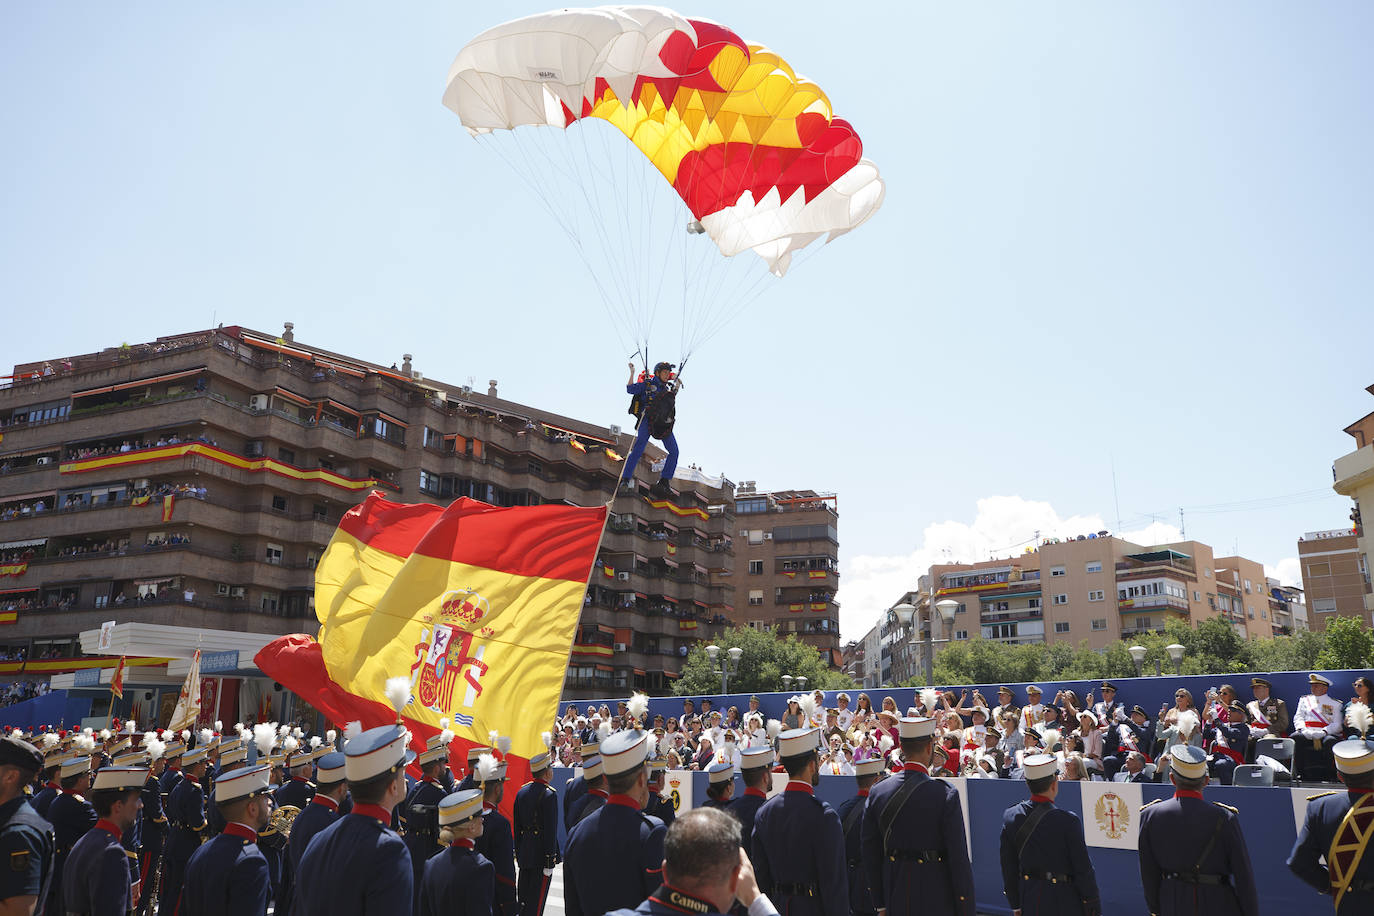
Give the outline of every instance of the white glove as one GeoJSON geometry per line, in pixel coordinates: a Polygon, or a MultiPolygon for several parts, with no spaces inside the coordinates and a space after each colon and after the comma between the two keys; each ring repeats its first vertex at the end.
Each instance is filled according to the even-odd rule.
{"type": "Polygon", "coordinates": [[[551,877],[553,873],[553,869],[549,868],[546,868],[541,871],[545,877],[551,877]]]}

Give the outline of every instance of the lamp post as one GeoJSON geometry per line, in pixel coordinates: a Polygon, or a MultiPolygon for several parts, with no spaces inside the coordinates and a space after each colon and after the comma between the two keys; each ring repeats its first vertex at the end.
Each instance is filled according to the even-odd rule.
{"type": "Polygon", "coordinates": [[[720,647],[713,644],[706,647],[706,651],[708,655],[713,673],[719,675],[721,679],[721,691],[723,695],[728,694],[729,679],[738,672],[739,665],[743,650],[738,647],[733,647],[727,650],[725,659],[720,657],[720,647]]]}
{"type": "Polygon", "coordinates": [[[1138,645],[1134,645],[1128,648],[1129,653],[1134,665],[1137,677],[1142,676],[1143,663],[1147,652],[1145,647],[1138,645]]]}
{"type": "MultiPolygon", "coordinates": [[[[933,621],[933,614],[920,642],[925,683],[930,684],[933,678],[933,621]]],[[[946,599],[935,603],[934,607],[947,628],[951,623],[960,606],[958,602],[950,599],[946,599]]],[[[919,626],[919,621],[915,620],[916,608],[909,603],[903,602],[892,609],[904,625],[919,626]]],[[[913,638],[908,641],[908,645],[917,645],[917,640],[913,638]]],[[[938,641],[945,642],[949,638],[944,638],[938,641]]]]}
{"type": "Polygon", "coordinates": [[[1185,647],[1177,643],[1173,643],[1165,647],[1174,668],[1176,676],[1181,674],[1181,665],[1185,652],[1185,647]]]}
{"type": "Polygon", "coordinates": [[[785,691],[790,691],[793,678],[791,675],[785,674],[780,677],[785,691]]]}
{"type": "Polygon", "coordinates": [[[805,676],[797,676],[796,681],[800,691],[804,693],[805,691],[808,680],[805,676]]]}

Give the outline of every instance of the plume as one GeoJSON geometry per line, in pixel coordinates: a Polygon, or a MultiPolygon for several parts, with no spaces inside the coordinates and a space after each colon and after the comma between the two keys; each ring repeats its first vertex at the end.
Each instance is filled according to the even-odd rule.
{"type": "Polygon", "coordinates": [[[499,739],[499,734],[498,730],[493,729],[488,732],[488,745],[495,748],[499,739]]]}
{"type": "Polygon", "coordinates": [[[884,732],[881,736],[879,743],[879,748],[885,757],[894,747],[894,742],[890,734],[884,732]]]}
{"type": "Polygon", "coordinates": [[[627,709],[630,716],[638,722],[642,722],[647,713],[649,700],[647,694],[639,692],[634,692],[627,704],[627,709]]]}
{"type": "Polygon", "coordinates": [[[128,733],[131,735],[135,734],[138,730],[136,721],[132,719],[128,719],[126,724],[128,733]]]}
{"type": "Polygon", "coordinates": [[[283,750],[284,754],[289,755],[296,751],[299,747],[299,743],[296,738],[289,736],[283,741],[283,750]]]}
{"type": "Polygon", "coordinates": [[[921,703],[925,711],[925,716],[931,716],[938,706],[938,692],[932,688],[925,688],[920,691],[920,695],[921,703]]]}
{"type": "Polygon", "coordinates": [[[150,747],[153,741],[157,740],[159,735],[154,731],[149,731],[144,734],[141,744],[144,747],[150,747]]]}
{"type": "Polygon", "coordinates": [[[89,736],[94,734],[92,727],[87,727],[82,730],[82,734],[89,736]]]}
{"type": "Polygon", "coordinates": [[[94,736],[87,734],[83,734],[75,738],[73,746],[79,754],[84,754],[89,755],[94,749],[95,743],[94,736]]]}
{"type": "Polygon", "coordinates": [[[808,725],[815,719],[818,710],[818,706],[812,694],[804,694],[799,699],[799,705],[808,725]]]}
{"type": "Polygon", "coordinates": [[[214,738],[214,732],[208,728],[203,728],[199,731],[198,738],[199,742],[202,746],[210,744],[214,738]]]}
{"type": "Polygon", "coordinates": [[[1062,738],[1062,730],[1053,728],[1047,728],[1042,730],[1043,743],[1044,747],[1048,751],[1053,752],[1061,742],[1062,738]]]}
{"type": "Polygon", "coordinates": [[[360,736],[363,731],[362,726],[360,721],[355,720],[347,723],[344,734],[346,740],[351,740],[360,736]]]}
{"type": "Polygon", "coordinates": [[[333,729],[328,729],[325,734],[326,742],[331,745],[335,744],[337,736],[337,731],[333,729]]]}
{"type": "MultiPolygon", "coordinates": [[[[276,728],[276,732],[279,737],[285,738],[289,734],[290,728],[288,725],[281,725],[276,728]]],[[[274,727],[277,723],[273,723],[274,727]]]]}
{"type": "MultiPolygon", "coordinates": [[[[166,746],[165,742],[158,739],[154,736],[152,739],[145,742],[146,749],[150,757],[150,762],[155,761],[163,756],[166,746]]],[[[155,734],[150,732],[149,735],[155,734]]]]}
{"type": "Polygon", "coordinates": [[[60,739],[55,733],[45,733],[42,737],[43,747],[45,751],[59,743],[60,739]]]}
{"type": "Polygon", "coordinates": [[[552,732],[546,731],[541,733],[540,737],[543,744],[547,748],[552,748],[553,744],[552,732]]]}
{"type": "Polygon", "coordinates": [[[1189,737],[1196,732],[1199,722],[1198,714],[1194,711],[1190,709],[1184,710],[1178,714],[1177,725],[1178,732],[1185,737],[1189,737]]]}
{"type": "Polygon", "coordinates": [[[397,714],[399,723],[402,711],[409,701],[410,691],[410,681],[405,675],[386,679],[384,691],[388,701],[392,706],[397,714]]]}
{"type": "Polygon", "coordinates": [[[665,733],[662,737],[658,744],[658,752],[660,756],[666,756],[668,752],[672,749],[672,741],[671,736],[665,733]]]}
{"type": "Polygon", "coordinates": [[[102,742],[110,739],[112,734],[110,730],[106,729],[102,729],[99,733],[99,737],[102,742]]]}
{"type": "Polygon", "coordinates": [[[309,741],[309,744],[313,752],[321,746],[322,742],[321,738],[318,736],[312,736],[309,741]]]}
{"type": "Polygon", "coordinates": [[[447,717],[441,717],[439,721],[439,725],[441,730],[449,730],[451,726],[451,720],[447,717]]]}
{"type": "Polygon", "coordinates": [[[304,733],[303,728],[297,727],[292,730],[292,736],[296,738],[298,741],[304,737],[304,733]]]}
{"type": "Polygon", "coordinates": [[[1368,706],[1359,702],[1351,702],[1347,711],[1346,720],[1348,725],[1359,733],[1361,737],[1367,737],[1369,731],[1374,722],[1374,716],[1368,706]]]}
{"type": "Polygon", "coordinates": [[[510,736],[504,735],[498,737],[496,744],[497,748],[503,756],[507,755],[510,751],[512,742],[510,736]]]}
{"type": "Polygon", "coordinates": [[[611,727],[609,722],[602,722],[597,729],[597,733],[598,743],[603,742],[608,738],[611,733],[611,727]]]}
{"type": "Polygon", "coordinates": [[[766,732],[770,740],[776,740],[782,729],[782,725],[780,721],[776,719],[771,719],[767,721],[766,732]]]}
{"type": "Polygon", "coordinates": [[[258,751],[260,757],[270,756],[277,736],[275,727],[270,723],[261,723],[254,726],[252,732],[252,739],[258,751]]]}
{"type": "Polygon", "coordinates": [[[500,762],[493,754],[483,754],[479,756],[476,768],[476,782],[483,783],[490,780],[496,775],[500,762]]]}
{"type": "Polygon", "coordinates": [[[223,724],[221,720],[216,720],[214,723],[214,731],[217,733],[222,733],[223,729],[223,724]]]}
{"type": "Polygon", "coordinates": [[[191,736],[191,731],[188,729],[183,729],[180,734],[181,739],[183,743],[189,743],[191,736]]]}

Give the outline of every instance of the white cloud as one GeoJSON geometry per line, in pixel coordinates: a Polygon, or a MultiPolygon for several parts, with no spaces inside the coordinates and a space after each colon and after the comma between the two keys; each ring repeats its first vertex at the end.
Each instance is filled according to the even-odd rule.
{"type": "MultiPolygon", "coordinates": [[[[1044,537],[1066,538],[1108,529],[1103,519],[1096,515],[1060,517],[1049,502],[1026,500],[1018,496],[991,496],[979,499],[973,523],[950,520],[932,523],[924,529],[920,545],[905,554],[855,556],[843,562],[840,593],[842,638],[859,640],[878,619],[880,614],[905,592],[916,588],[920,576],[937,563],[971,562],[1018,555],[1044,537]]],[[[1121,533],[1122,538],[1146,546],[1180,540],[1179,529],[1171,525],[1155,522],[1143,529],[1121,533]]]]}
{"type": "Polygon", "coordinates": [[[1288,557],[1280,560],[1276,565],[1265,565],[1265,573],[1267,577],[1276,579],[1283,585],[1301,587],[1302,583],[1301,566],[1298,557],[1288,557]]]}

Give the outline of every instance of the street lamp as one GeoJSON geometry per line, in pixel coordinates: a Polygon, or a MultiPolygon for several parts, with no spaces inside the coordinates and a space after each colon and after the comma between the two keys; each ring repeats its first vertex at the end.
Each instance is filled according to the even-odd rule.
{"type": "Polygon", "coordinates": [[[1143,664],[1147,651],[1145,647],[1138,645],[1134,645],[1128,648],[1128,652],[1134,664],[1137,678],[1142,676],[1143,664]]]}
{"type": "Polygon", "coordinates": [[[720,658],[720,647],[713,644],[706,646],[706,649],[713,673],[721,676],[721,694],[728,694],[729,679],[738,672],[739,665],[743,650],[738,647],[732,647],[726,651],[726,658],[720,658]]]}
{"type": "MultiPolygon", "coordinates": [[[[926,683],[929,684],[933,678],[933,615],[920,643],[922,650],[923,671],[926,683]]],[[[947,628],[960,608],[959,602],[949,599],[936,602],[935,607],[947,628]]],[[[909,603],[903,602],[892,609],[903,624],[913,626],[913,631],[920,621],[914,619],[917,609],[909,603]]],[[[917,645],[917,639],[908,639],[908,645],[917,645]]],[[[946,638],[939,641],[949,641],[946,638]]]]}
{"type": "Polygon", "coordinates": [[[808,679],[804,676],[799,676],[795,679],[801,692],[805,692],[806,686],[808,679]]]}
{"type": "Polygon", "coordinates": [[[791,675],[784,674],[780,677],[785,691],[790,691],[793,678],[791,675]]]}
{"type": "Polygon", "coordinates": [[[1185,651],[1185,647],[1177,643],[1173,643],[1165,647],[1177,675],[1181,674],[1181,664],[1185,651]]]}

